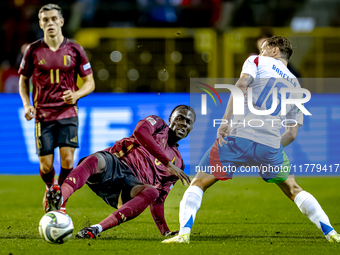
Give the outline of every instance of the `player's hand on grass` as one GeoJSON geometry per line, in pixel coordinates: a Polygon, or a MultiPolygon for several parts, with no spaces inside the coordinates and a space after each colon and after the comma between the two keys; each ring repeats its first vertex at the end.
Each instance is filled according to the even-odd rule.
{"type": "Polygon", "coordinates": [[[191,181],[189,177],[189,176],[185,174],[183,170],[179,168],[171,162],[169,162],[167,166],[168,171],[173,175],[177,176],[181,181],[184,186],[185,184],[184,180],[185,181],[186,181],[189,186],[191,181]]]}
{"type": "Polygon", "coordinates": [[[63,92],[63,97],[62,97],[65,102],[65,103],[70,104],[76,104],[77,100],[79,99],[76,94],[76,93],[70,90],[67,90],[63,92]]]}
{"type": "Polygon", "coordinates": [[[36,115],[36,109],[31,105],[23,107],[25,108],[25,118],[29,121],[35,117],[36,115]]]}
{"type": "Polygon", "coordinates": [[[218,142],[221,147],[223,146],[223,142],[225,144],[227,144],[227,143],[224,138],[225,136],[226,138],[229,134],[229,127],[230,127],[228,123],[226,124],[221,124],[217,131],[217,136],[218,142]]]}
{"type": "Polygon", "coordinates": [[[175,231],[165,231],[163,234],[163,236],[173,236],[178,235],[179,231],[179,230],[175,231]]]}

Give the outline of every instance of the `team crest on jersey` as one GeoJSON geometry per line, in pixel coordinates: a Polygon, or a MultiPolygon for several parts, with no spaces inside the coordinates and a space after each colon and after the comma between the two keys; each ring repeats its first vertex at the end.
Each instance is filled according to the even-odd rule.
{"type": "Polygon", "coordinates": [[[69,67],[71,63],[71,56],[69,55],[64,55],[64,66],[65,66],[69,67]]]}
{"type": "Polygon", "coordinates": [[[151,117],[147,117],[149,118],[145,119],[151,123],[151,125],[155,125],[156,124],[156,120],[153,118],[151,117]]]}

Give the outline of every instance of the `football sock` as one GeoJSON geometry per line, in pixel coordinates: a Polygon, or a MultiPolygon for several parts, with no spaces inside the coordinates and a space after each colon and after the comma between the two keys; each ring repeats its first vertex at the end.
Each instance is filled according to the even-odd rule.
{"type": "Polygon", "coordinates": [[[294,201],[302,213],[308,217],[324,234],[327,237],[328,236],[336,233],[331,225],[328,217],[325,213],[316,199],[309,193],[305,191],[300,191],[302,192],[298,193],[294,200],[294,201]]]}
{"type": "Polygon", "coordinates": [[[67,183],[63,183],[63,185],[61,187],[61,192],[63,199],[63,205],[62,203],[61,208],[65,208],[68,198],[74,193],[74,190],[72,186],[67,183]]]}
{"type": "MultiPolygon", "coordinates": [[[[58,179],[58,183],[61,187],[63,183],[67,177],[73,169],[74,168],[68,169],[66,169],[61,167],[60,173],[58,179]]],[[[67,201],[68,200],[64,200],[62,206],[61,204],[61,209],[65,209],[67,201]]]]}
{"type": "Polygon", "coordinates": [[[61,191],[64,201],[66,201],[75,191],[83,186],[86,182],[90,176],[97,173],[97,170],[98,160],[96,156],[90,155],[85,159],[73,170],[72,170],[63,183],[61,187],[61,191]]]}
{"type": "Polygon", "coordinates": [[[61,167],[60,173],[58,179],[58,184],[61,186],[66,178],[67,178],[68,174],[73,170],[73,168],[69,169],[66,169],[61,167]]]}
{"type": "Polygon", "coordinates": [[[186,190],[180,203],[180,212],[179,216],[180,224],[180,230],[179,235],[186,234],[190,234],[192,226],[194,222],[196,214],[199,209],[200,208],[203,195],[203,190],[197,186],[188,186],[190,187],[186,190]]]}
{"type": "Polygon", "coordinates": [[[52,170],[49,172],[45,174],[46,173],[43,173],[40,169],[39,172],[40,170],[40,175],[42,179],[45,183],[48,189],[49,188],[52,186],[52,185],[54,181],[55,171],[53,167],[52,170]]]}
{"type": "Polygon", "coordinates": [[[118,225],[126,221],[130,220],[134,218],[140,214],[151,204],[158,198],[159,194],[158,190],[152,187],[148,186],[138,193],[134,198],[127,202],[117,210],[105,219],[99,223],[102,227],[103,231],[118,225]]]}

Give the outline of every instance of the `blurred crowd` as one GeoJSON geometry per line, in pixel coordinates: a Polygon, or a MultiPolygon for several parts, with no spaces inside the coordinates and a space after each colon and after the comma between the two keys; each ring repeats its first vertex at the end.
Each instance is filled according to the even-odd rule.
{"type": "MultiPolygon", "coordinates": [[[[250,26],[289,26],[294,15],[298,12],[309,12],[309,7],[314,3],[315,15],[322,13],[316,11],[326,7],[322,4],[322,0],[287,0],[283,1],[269,0],[74,0],[62,1],[40,0],[2,0],[0,11],[0,33],[2,40],[0,40],[0,92],[18,92],[18,79],[17,70],[26,45],[42,37],[43,33],[39,27],[37,14],[40,7],[48,3],[58,3],[63,10],[65,21],[63,34],[71,39],[80,28],[91,27],[208,27],[214,28],[219,33],[231,27],[250,26]]],[[[335,0],[329,0],[328,9],[333,9],[333,14],[316,17],[317,25],[340,26],[339,3],[335,0]]]]}
{"type": "Polygon", "coordinates": [[[170,27],[176,26],[195,27],[208,27],[213,26],[219,18],[222,0],[113,0],[70,0],[66,1],[36,0],[5,0],[1,2],[0,18],[2,26],[0,32],[2,38],[0,48],[0,92],[18,92],[18,79],[17,70],[19,65],[26,45],[44,36],[39,26],[37,15],[40,7],[49,3],[56,3],[60,5],[63,11],[65,22],[63,33],[66,37],[72,37],[77,30],[81,27],[155,27],[159,26],[170,27]]]}

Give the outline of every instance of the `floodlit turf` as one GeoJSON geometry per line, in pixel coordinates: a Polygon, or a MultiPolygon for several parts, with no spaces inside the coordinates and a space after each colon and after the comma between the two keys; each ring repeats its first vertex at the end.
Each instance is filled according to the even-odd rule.
{"type": "MultiPolygon", "coordinates": [[[[163,237],[159,233],[148,210],[137,218],[105,232],[96,240],[77,240],[72,237],[70,241],[62,245],[51,245],[43,241],[39,236],[38,227],[39,220],[44,214],[41,203],[44,192],[44,185],[39,176],[0,176],[0,254],[60,254],[64,255],[69,254],[172,254],[281,254],[340,254],[340,244],[331,244],[326,241],[322,234],[298,209],[295,204],[287,199],[275,184],[267,184],[259,178],[245,178],[235,177],[233,181],[219,182],[204,195],[202,206],[198,213],[192,232],[190,244],[162,244],[163,237]]],[[[114,211],[86,187],[72,195],[66,210],[73,220],[75,227],[74,234],[89,223],[93,224],[97,223],[114,211]]],[[[340,231],[340,205],[339,201],[340,191],[339,184],[340,178],[296,178],[299,184],[316,197],[329,217],[336,230],[340,231]]],[[[170,229],[175,230],[179,228],[178,219],[179,203],[186,188],[178,182],[167,199],[165,207],[166,216],[170,229]]]]}

